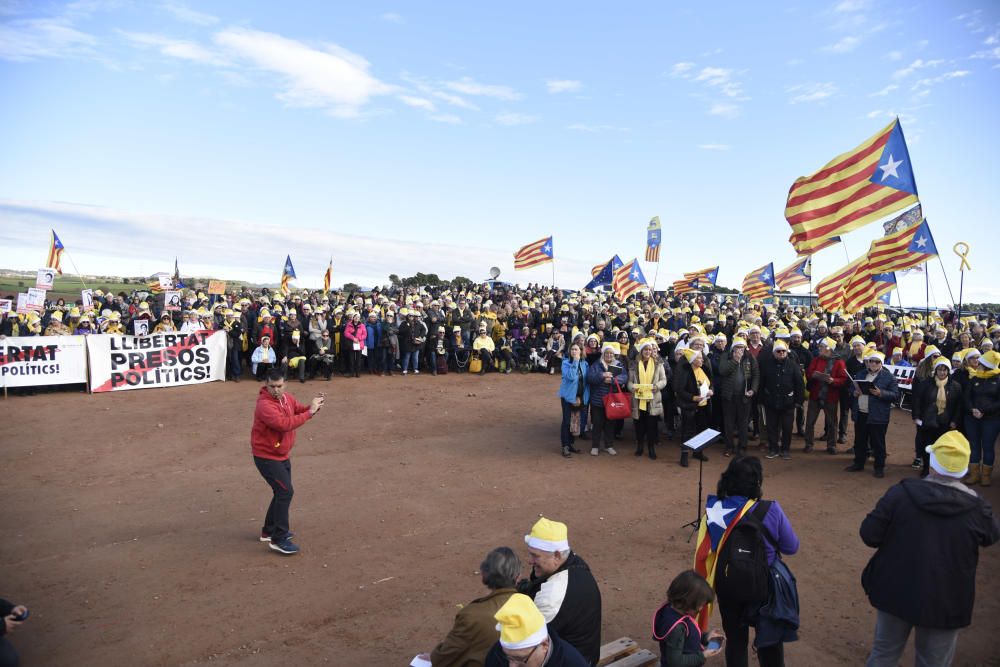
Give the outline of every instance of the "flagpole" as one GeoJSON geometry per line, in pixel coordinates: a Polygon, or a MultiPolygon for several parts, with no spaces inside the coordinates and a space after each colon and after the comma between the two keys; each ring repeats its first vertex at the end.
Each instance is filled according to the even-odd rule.
{"type": "Polygon", "coordinates": [[[651,291],[655,300],[655,288],[658,277],[658,272],[660,264],[659,257],[656,263],[656,269],[654,275],[654,279],[653,286],[651,291]]]}
{"type": "Polygon", "coordinates": [[[84,289],[89,289],[86,284],[82,277],[82,274],[80,273],[71,256],[65,248],[63,248],[62,252],[65,253],[77,274],[78,277],[83,285],[84,289]]]}
{"type": "Polygon", "coordinates": [[[555,262],[553,257],[551,264],[552,262],[552,288],[555,289],[555,262]]]}
{"type": "Polygon", "coordinates": [[[950,281],[948,280],[947,273],[944,266],[943,261],[941,258],[940,253],[938,253],[938,257],[941,268],[945,279],[946,285],[948,289],[951,300],[952,305],[954,306],[955,302],[953,293],[952,293],[950,285],[950,281]]]}
{"type": "Polygon", "coordinates": [[[929,261],[925,261],[924,265],[925,281],[925,326],[929,326],[929,305],[930,299],[929,276],[929,261]]]}

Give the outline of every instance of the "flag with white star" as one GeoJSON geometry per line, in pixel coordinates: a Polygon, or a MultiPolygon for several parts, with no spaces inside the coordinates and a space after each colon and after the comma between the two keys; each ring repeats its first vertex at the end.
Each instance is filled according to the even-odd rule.
{"type": "Polygon", "coordinates": [[[648,289],[644,275],[640,267],[637,259],[633,259],[630,263],[625,264],[615,272],[612,284],[612,287],[619,300],[624,301],[634,294],[644,289],[648,289]]]}
{"type": "Polygon", "coordinates": [[[520,270],[530,268],[535,266],[553,261],[553,237],[550,236],[539,240],[521,247],[514,255],[514,270],[520,270]]]}
{"type": "Polygon", "coordinates": [[[906,227],[875,240],[870,245],[868,256],[869,271],[874,274],[905,270],[923,263],[937,255],[938,251],[927,220],[923,219],[919,224],[906,227]]]}
{"type": "MultiPolygon", "coordinates": [[[[757,501],[740,496],[730,496],[725,498],[709,495],[706,502],[705,513],[699,523],[698,536],[694,561],[694,570],[708,581],[709,585],[714,587],[715,569],[718,554],[725,543],[733,526],[737,524],[754,505],[757,501]]],[[[699,626],[706,630],[709,616],[711,615],[711,605],[707,605],[698,616],[699,626]]]]}
{"type": "Polygon", "coordinates": [[[796,179],[789,191],[784,215],[793,230],[789,240],[799,254],[804,254],[833,237],[859,228],[911,207],[919,201],[912,165],[900,122],[897,118],[892,123],[857,147],[835,158],[814,174],[796,179]]]}
{"type": "Polygon", "coordinates": [[[758,299],[773,295],[775,286],[775,281],[773,263],[769,263],[752,271],[745,276],[742,286],[741,292],[749,299],[758,299]]]}
{"type": "Polygon", "coordinates": [[[289,255],[288,255],[284,264],[280,284],[280,290],[283,295],[286,296],[290,293],[290,289],[288,285],[289,281],[297,278],[289,255]]]}
{"type": "Polygon", "coordinates": [[[587,290],[595,289],[597,287],[604,287],[612,285],[615,271],[622,267],[623,263],[616,253],[613,258],[604,264],[595,267],[596,271],[592,271],[593,279],[583,288],[587,290]]]}

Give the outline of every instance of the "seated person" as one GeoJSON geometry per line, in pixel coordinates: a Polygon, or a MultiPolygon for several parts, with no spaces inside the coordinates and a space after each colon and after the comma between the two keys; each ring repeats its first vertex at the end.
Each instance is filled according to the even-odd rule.
{"type": "Polygon", "coordinates": [[[273,367],[277,360],[275,351],[270,345],[270,336],[265,335],[260,338],[260,346],[254,350],[251,357],[252,367],[252,371],[257,379],[263,381],[267,371],[273,367]]]}
{"type": "Polygon", "coordinates": [[[494,617],[500,623],[496,626],[500,631],[500,637],[487,654],[485,663],[486,667],[506,667],[517,664],[532,667],[587,667],[588,662],[573,645],[561,639],[551,627],[547,627],[545,619],[530,598],[522,594],[514,593],[494,617]]]}

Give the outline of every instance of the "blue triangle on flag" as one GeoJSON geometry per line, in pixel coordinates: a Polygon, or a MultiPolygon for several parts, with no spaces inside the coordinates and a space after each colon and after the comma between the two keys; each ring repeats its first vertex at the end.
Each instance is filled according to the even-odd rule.
{"type": "Polygon", "coordinates": [[[911,252],[930,254],[938,254],[938,252],[931,233],[926,218],[921,223],[914,235],[910,244],[907,250],[911,252]]]}
{"type": "Polygon", "coordinates": [[[894,127],[870,178],[871,183],[889,187],[915,195],[917,194],[917,190],[911,162],[901,125],[898,118],[894,127]]]}

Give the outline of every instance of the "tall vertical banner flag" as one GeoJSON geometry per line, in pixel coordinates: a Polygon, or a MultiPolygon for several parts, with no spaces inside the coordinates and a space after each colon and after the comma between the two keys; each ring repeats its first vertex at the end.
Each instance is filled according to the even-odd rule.
{"type": "Polygon", "coordinates": [[[637,258],[625,264],[615,272],[612,285],[612,288],[619,300],[624,301],[634,294],[644,289],[648,289],[644,275],[642,272],[637,258]]]}
{"type": "Polygon", "coordinates": [[[284,264],[281,278],[280,289],[281,293],[286,297],[290,293],[290,289],[288,286],[289,281],[297,278],[289,255],[288,255],[284,264]]]}
{"type": "Polygon", "coordinates": [[[654,216],[650,221],[647,230],[647,244],[645,254],[645,260],[649,262],[658,262],[660,257],[661,235],[661,224],[658,216],[654,216]]]}
{"type": "Polygon", "coordinates": [[[517,270],[527,269],[539,265],[553,261],[553,237],[550,236],[521,247],[514,255],[514,269],[517,270]]]}
{"type": "Polygon", "coordinates": [[[332,255],[327,269],[324,275],[324,293],[328,294],[330,289],[332,277],[332,255]]]}
{"type": "Polygon", "coordinates": [[[62,276],[61,263],[61,256],[65,249],[61,241],[53,229],[51,232],[50,247],[45,267],[54,269],[62,276]]]}
{"type": "Polygon", "coordinates": [[[775,286],[778,291],[787,291],[795,287],[811,283],[811,257],[807,256],[798,259],[796,262],[779,272],[775,276],[775,286]]]}
{"type": "Polygon", "coordinates": [[[741,292],[750,299],[758,299],[773,295],[775,286],[775,281],[773,263],[769,263],[752,271],[746,275],[743,281],[741,292]]]}
{"type": "Polygon", "coordinates": [[[897,118],[885,128],[854,149],[835,158],[814,174],[796,179],[790,189],[786,203],[785,216],[793,231],[789,240],[799,254],[806,254],[812,248],[835,236],[860,228],[918,203],[918,195],[910,158],[900,122],[897,118]]]}
{"type": "Polygon", "coordinates": [[[183,289],[185,286],[181,279],[177,257],[175,257],[175,269],[172,281],[174,289],[183,289]]]}
{"type": "MultiPolygon", "coordinates": [[[[709,585],[714,588],[714,580],[718,555],[726,542],[732,529],[756,503],[756,500],[744,500],[739,496],[731,496],[721,499],[713,495],[708,495],[704,515],[699,523],[697,544],[694,559],[694,570],[708,581],[709,585]]],[[[703,630],[707,630],[708,621],[711,615],[711,603],[702,609],[697,618],[698,624],[703,630]]]]}

